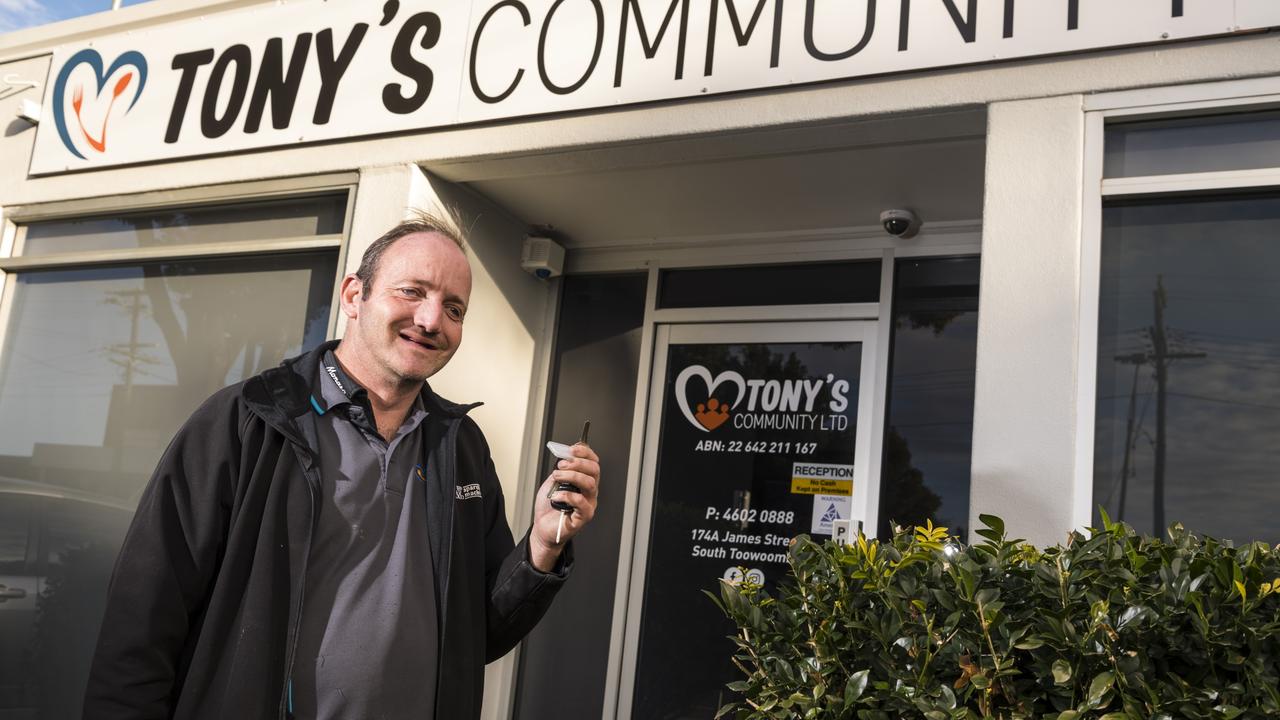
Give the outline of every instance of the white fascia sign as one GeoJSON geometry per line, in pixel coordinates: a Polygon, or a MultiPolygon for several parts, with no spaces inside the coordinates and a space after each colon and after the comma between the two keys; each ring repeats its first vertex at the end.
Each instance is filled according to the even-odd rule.
{"type": "Polygon", "coordinates": [[[1280,25],[1280,3],[1275,0],[467,0],[388,0],[290,0],[108,36],[55,50],[30,171],[44,174],[425,129],[567,111],[574,111],[1033,56],[1219,35],[1280,25]]]}

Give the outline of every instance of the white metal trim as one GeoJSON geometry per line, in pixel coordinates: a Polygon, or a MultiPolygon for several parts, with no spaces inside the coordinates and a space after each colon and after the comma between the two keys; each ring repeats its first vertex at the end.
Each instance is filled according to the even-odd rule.
{"type": "Polygon", "coordinates": [[[359,188],[358,183],[349,187],[346,197],[342,237],[335,268],[335,273],[331,301],[331,307],[326,334],[326,338],[337,338],[338,329],[341,317],[341,289],[345,275],[346,262],[351,245],[350,241],[353,224],[356,198],[359,188]]]}
{"type": "Polygon", "coordinates": [[[1199,192],[1243,188],[1255,188],[1280,186],[1280,168],[1264,168],[1258,169],[1177,174],[1101,179],[1101,194],[1106,197],[1116,197],[1188,192],[1199,192]]]}
{"type": "Polygon", "coordinates": [[[950,254],[963,247],[965,254],[980,251],[982,226],[979,221],[927,223],[918,237],[901,241],[888,235],[878,226],[869,226],[786,233],[669,238],[641,245],[576,248],[569,251],[566,267],[568,273],[614,272],[652,267],[672,268],[724,266],[729,258],[732,265],[775,264],[870,259],[880,257],[885,249],[892,249],[900,256],[916,256],[950,254]]]}
{"type": "Polygon", "coordinates": [[[879,303],[843,303],[835,304],[744,306],[713,308],[684,308],[654,310],[654,321],[661,323],[705,323],[827,319],[832,320],[873,320],[880,316],[879,303]]]}
{"type": "Polygon", "coordinates": [[[1271,76],[1220,82],[1211,82],[1110,92],[1084,96],[1083,109],[1087,112],[1105,111],[1109,113],[1136,113],[1158,108],[1171,109],[1199,104],[1205,107],[1221,107],[1225,99],[1242,100],[1241,104],[1249,102],[1268,102],[1280,97],[1280,78],[1271,76]]]}
{"type": "Polygon", "coordinates": [[[88,267],[107,264],[141,263],[175,259],[200,258],[271,253],[296,252],[319,249],[340,248],[344,242],[343,234],[228,243],[212,243],[51,254],[34,256],[22,256],[0,259],[0,271],[14,272],[67,267],[88,267]]]}
{"type": "Polygon", "coordinates": [[[518,474],[520,480],[515,499],[515,508],[530,508],[530,512],[518,512],[512,524],[513,535],[520,537],[532,524],[532,510],[537,491],[542,482],[530,482],[538,471],[543,457],[543,438],[547,431],[548,410],[552,401],[550,390],[558,333],[558,318],[562,294],[561,279],[555,278],[549,281],[548,295],[543,315],[543,332],[539,334],[544,340],[535,356],[530,397],[522,457],[518,474]]]}
{"type": "Polygon", "coordinates": [[[1102,219],[1102,180],[1104,160],[1105,118],[1099,113],[1085,114],[1082,179],[1083,183],[1080,256],[1078,287],[1077,357],[1076,368],[1076,414],[1074,483],[1071,494],[1071,522],[1074,529],[1083,529],[1092,524],[1094,444],[1096,416],[1096,398],[1102,219]]]}
{"type": "Polygon", "coordinates": [[[870,437],[871,450],[866,485],[866,508],[863,516],[865,520],[863,533],[872,536],[877,535],[880,493],[882,488],[882,465],[888,414],[887,400],[889,377],[889,365],[893,326],[893,293],[896,276],[896,259],[893,249],[886,249],[882,260],[880,297],[876,337],[874,384],[872,388],[874,409],[871,422],[870,437]]]}
{"type": "MultiPolygon", "coordinates": [[[[16,276],[8,273],[0,265],[0,368],[4,367],[4,353],[13,304],[12,299],[16,285],[16,276]]],[[[4,208],[0,208],[0,262],[11,256],[17,243],[17,237],[21,228],[8,218],[4,208]]]]}
{"type": "Polygon", "coordinates": [[[19,226],[6,216],[4,209],[0,207],[0,259],[6,259],[10,257],[14,254],[19,226]]]}
{"type": "Polygon", "coordinates": [[[614,600],[605,693],[601,720],[617,720],[623,701],[630,709],[634,670],[634,657],[629,663],[623,651],[630,637],[628,630],[628,611],[632,589],[633,570],[630,561],[636,551],[636,521],[642,472],[646,449],[646,426],[652,380],[658,360],[654,355],[660,326],[654,320],[659,278],[658,270],[652,267],[648,273],[642,334],[631,430],[631,447],[626,470],[627,481],[619,549],[617,578],[614,600]]]}
{"type": "Polygon", "coordinates": [[[1147,105],[1096,111],[1111,119],[1117,119],[1123,122],[1229,114],[1233,112],[1252,112],[1275,108],[1280,102],[1280,96],[1267,94],[1253,97],[1221,99],[1159,105],[1147,105]]]}
{"type": "Polygon", "coordinates": [[[350,192],[358,183],[358,175],[354,173],[330,173],[319,175],[303,176],[182,188],[125,195],[113,195],[18,205],[5,209],[16,223],[23,224],[47,220],[125,212],[132,213],[164,208],[227,204],[289,196],[303,197],[341,191],[350,192]]]}
{"type": "Polygon", "coordinates": [[[648,557],[647,539],[651,530],[652,518],[653,486],[650,476],[657,459],[658,442],[653,442],[660,430],[662,400],[667,367],[667,355],[672,325],[657,325],[655,333],[650,381],[645,388],[649,409],[643,431],[644,443],[643,462],[637,477],[636,488],[630,488],[628,499],[628,518],[634,528],[628,553],[619,557],[630,557],[630,562],[619,568],[627,573],[626,618],[625,638],[620,649],[622,654],[621,675],[618,692],[617,719],[628,720],[632,719],[636,673],[638,662],[639,617],[642,610],[644,582],[648,557]]]}
{"type": "Polygon", "coordinates": [[[27,231],[27,225],[9,221],[14,227],[14,232],[9,246],[9,250],[7,254],[0,254],[0,258],[14,258],[22,255],[24,251],[27,231]]]}

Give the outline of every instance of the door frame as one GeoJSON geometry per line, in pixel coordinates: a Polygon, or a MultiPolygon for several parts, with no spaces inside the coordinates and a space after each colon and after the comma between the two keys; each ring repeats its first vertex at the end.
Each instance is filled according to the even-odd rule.
{"type": "Polygon", "coordinates": [[[862,517],[866,527],[874,528],[878,514],[880,462],[883,442],[888,356],[890,298],[892,290],[892,260],[882,263],[881,302],[832,306],[771,306],[767,308],[708,309],[702,316],[704,322],[692,321],[697,317],[688,312],[654,324],[644,391],[644,411],[637,409],[639,424],[632,448],[640,447],[638,482],[631,486],[625,516],[632,527],[625,530],[622,557],[631,561],[620,564],[614,619],[614,640],[610,648],[610,674],[615,686],[606,695],[606,713],[613,709],[615,718],[631,718],[638,661],[638,647],[656,480],[656,466],[664,403],[668,349],[671,344],[690,344],[851,341],[862,343],[854,463],[859,470],[854,483],[853,512],[862,517]]]}

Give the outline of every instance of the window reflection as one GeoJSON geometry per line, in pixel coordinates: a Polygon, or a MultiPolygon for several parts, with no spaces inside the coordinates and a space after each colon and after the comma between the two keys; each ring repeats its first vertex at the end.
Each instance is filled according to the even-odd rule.
{"type": "Polygon", "coordinates": [[[16,279],[0,371],[0,582],[9,597],[0,600],[0,716],[48,720],[78,717],[111,569],[142,488],[174,431],[205,397],[325,338],[337,253],[320,253],[22,273],[16,279]]]}
{"type": "Polygon", "coordinates": [[[1272,511],[1280,496],[1276,467],[1280,467],[1280,449],[1274,441],[1280,428],[1280,325],[1275,309],[1280,301],[1280,197],[1256,195],[1114,204],[1104,209],[1100,303],[1094,499],[1114,519],[1123,519],[1146,533],[1161,534],[1168,523],[1180,522],[1194,531],[1242,542],[1257,540],[1280,542],[1280,530],[1272,511]]]}
{"type": "Polygon", "coordinates": [[[81,490],[109,499],[134,501],[174,431],[204,398],[221,387],[254,374],[324,338],[337,257],[334,252],[266,258],[209,260],[60,271],[29,272],[17,277],[0,380],[0,477],[81,490]]]}
{"type": "MultiPolygon", "coordinates": [[[[122,264],[20,272],[11,277],[5,298],[0,359],[0,587],[0,719],[53,720],[78,717],[111,569],[142,489],[175,430],[207,396],[323,341],[327,331],[339,252],[332,250],[122,264]]],[[[345,193],[191,208],[170,208],[113,216],[53,220],[24,227],[21,255],[289,238],[342,232],[347,197],[345,193]]]]}
{"type": "Polygon", "coordinates": [[[879,514],[879,537],[891,536],[891,522],[904,526],[923,525],[927,519],[964,538],[968,519],[975,372],[979,257],[903,259],[895,267],[893,344],[879,514]]]}
{"type": "Polygon", "coordinates": [[[40,256],[58,253],[145,248],[194,244],[225,243],[296,238],[315,235],[330,235],[342,232],[345,213],[345,195],[324,195],[313,197],[295,197],[226,206],[219,205],[157,210],[103,217],[98,216],[48,221],[27,227],[21,255],[40,256]],[[234,224],[235,232],[229,232],[228,224],[234,224]]]}
{"type": "Polygon", "coordinates": [[[1207,117],[1202,116],[1167,118],[1117,123],[1108,127],[1105,142],[1104,176],[1109,178],[1266,168],[1280,165],[1280,110],[1263,110],[1207,117]]]}

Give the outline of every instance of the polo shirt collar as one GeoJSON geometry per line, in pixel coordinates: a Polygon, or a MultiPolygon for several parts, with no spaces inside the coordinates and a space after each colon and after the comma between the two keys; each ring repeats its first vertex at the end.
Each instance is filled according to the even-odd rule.
{"type": "Polygon", "coordinates": [[[316,410],[322,414],[342,404],[356,404],[371,413],[367,390],[346,373],[337,360],[333,350],[327,350],[322,357],[321,366],[312,391],[312,400],[316,410]]]}
{"type": "MultiPolygon", "coordinates": [[[[378,432],[374,423],[374,415],[367,390],[362,386],[343,369],[332,349],[328,349],[323,355],[319,372],[316,377],[311,396],[311,400],[314,410],[321,415],[345,405],[355,406],[363,412],[355,413],[355,418],[359,418],[358,424],[367,424],[371,431],[378,432]]],[[[427,414],[420,394],[415,398],[405,422],[413,427],[417,426],[427,414]]]]}

